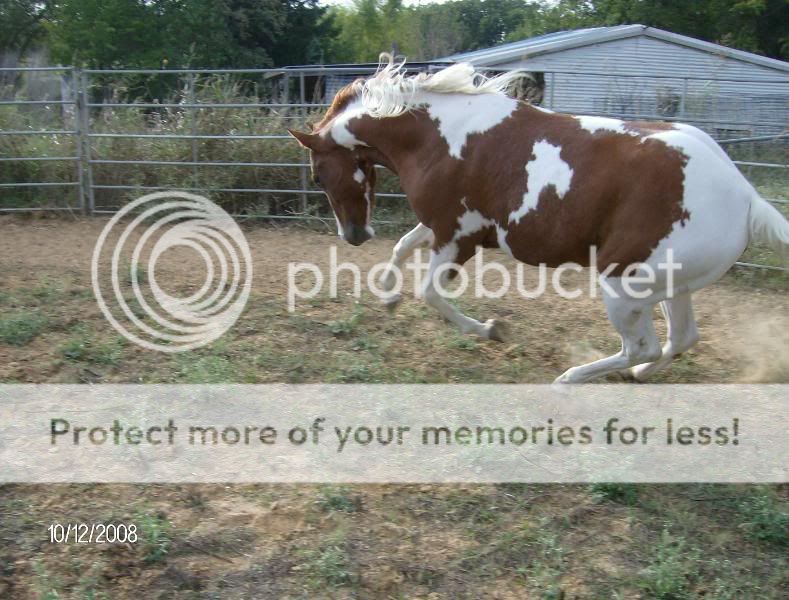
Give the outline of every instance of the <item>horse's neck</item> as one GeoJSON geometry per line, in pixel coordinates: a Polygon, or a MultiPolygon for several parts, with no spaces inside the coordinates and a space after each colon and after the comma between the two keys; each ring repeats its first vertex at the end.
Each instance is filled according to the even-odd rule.
{"type": "Polygon", "coordinates": [[[411,102],[417,107],[411,111],[395,117],[372,118],[355,104],[351,106],[347,116],[338,122],[348,124],[352,114],[353,119],[360,117],[351,127],[356,137],[387,159],[383,164],[399,173],[403,163],[413,163],[421,152],[435,156],[436,147],[447,143],[450,157],[459,158],[469,135],[489,130],[512,114],[520,105],[515,99],[499,94],[444,94],[420,92],[411,102]]]}
{"type": "Polygon", "coordinates": [[[462,149],[471,133],[483,133],[499,124],[518,108],[518,102],[513,98],[500,94],[487,93],[489,94],[424,94],[421,100],[430,119],[436,123],[441,136],[448,144],[450,157],[460,158],[462,149]]]}

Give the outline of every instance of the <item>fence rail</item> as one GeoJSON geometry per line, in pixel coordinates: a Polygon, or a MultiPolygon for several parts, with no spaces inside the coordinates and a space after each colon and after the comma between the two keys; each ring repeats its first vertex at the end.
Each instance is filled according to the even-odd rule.
{"type": "MultiPolygon", "coordinates": [[[[286,133],[208,133],[195,129],[196,117],[200,111],[219,109],[269,111],[280,119],[304,120],[309,112],[328,107],[330,78],[345,83],[355,76],[370,74],[375,68],[365,66],[336,68],[314,67],[279,69],[168,69],[78,69],[71,67],[0,68],[0,76],[59,77],[61,84],[60,97],[0,97],[0,109],[49,110],[57,108],[63,112],[62,128],[0,129],[0,140],[22,136],[65,136],[73,140],[74,150],[63,156],[0,156],[0,165],[17,162],[42,163],[71,162],[73,181],[1,181],[0,189],[74,188],[74,194],[67,206],[17,206],[0,203],[0,213],[36,210],[78,211],[84,214],[108,214],[117,209],[96,203],[96,196],[105,192],[171,190],[198,191],[210,193],[285,195],[300,199],[298,209],[286,214],[263,213],[254,215],[270,219],[303,220],[324,219],[308,212],[308,199],[323,193],[309,186],[307,153],[300,150],[301,160],[267,161],[201,160],[199,142],[245,142],[290,140],[286,133]],[[218,76],[259,76],[268,81],[281,81],[279,98],[272,94],[269,101],[246,102],[206,101],[195,97],[195,77],[218,76]],[[111,78],[128,76],[174,77],[185,82],[182,102],[157,102],[139,98],[126,103],[113,96],[97,102],[93,90],[111,78]],[[107,110],[174,111],[184,116],[192,126],[188,132],[175,134],[155,131],[97,131],[100,116],[107,110]],[[103,140],[166,140],[191,143],[190,157],[184,160],[126,159],[98,155],[95,144],[103,140]],[[120,182],[109,183],[97,176],[95,167],[119,167],[148,166],[191,169],[192,186],[148,185],[120,182]],[[206,184],[204,169],[297,169],[296,185],[255,187],[206,184]],[[324,96],[308,99],[308,86],[323,81],[324,96]]],[[[718,101],[708,96],[693,95],[693,86],[703,82],[713,82],[718,89],[725,85],[777,85],[776,92],[789,91],[789,79],[707,79],[703,77],[631,76],[569,71],[543,72],[543,88],[538,101],[548,108],[563,112],[560,83],[570,77],[591,77],[608,78],[619,96],[615,99],[621,109],[585,110],[585,114],[631,119],[647,119],[690,122],[713,134],[723,146],[737,147],[789,140],[789,102],[786,112],[760,111],[761,117],[743,120],[742,115],[719,116],[693,111],[693,106],[718,101]],[[658,106],[645,110],[643,98],[651,97],[644,90],[649,80],[677,83],[667,108],[658,106]]],[[[789,165],[775,160],[762,161],[746,156],[733,161],[749,176],[753,169],[773,170],[783,176],[789,165]]],[[[406,195],[396,192],[377,193],[380,198],[403,199],[406,195]]],[[[786,270],[781,267],[742,262],[741,266],[786,270]]],[[[770,202],[782,205],[789,204],[787,199],[771,197],[770,202]]],[[[610,98],[594,100],[601,105],[611,105],[610,98]]]]}

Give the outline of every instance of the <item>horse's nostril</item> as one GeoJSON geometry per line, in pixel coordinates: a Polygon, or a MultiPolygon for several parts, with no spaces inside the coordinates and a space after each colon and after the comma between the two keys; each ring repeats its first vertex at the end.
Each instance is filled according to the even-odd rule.
{"type": "Polygon", "coordinates": [[[354,225],[347,225],[344,229],[344,239],[349,243],[355,246],[358,246],[371,238],[369,231],[365,227],[361,227],[354,225]]]}

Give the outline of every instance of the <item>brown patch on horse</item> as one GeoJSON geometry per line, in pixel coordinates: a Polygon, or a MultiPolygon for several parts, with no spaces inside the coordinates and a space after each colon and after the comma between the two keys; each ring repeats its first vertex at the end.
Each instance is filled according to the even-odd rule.
{"type": "Polygon", "coordinates": [[[345,86],[336,93],[329,108],[323,118],[317,124],[313,125],[312,132],[318,132],[343,111],[353,100],[357,98],[360,92],[360,87],[364,80],[360,78],[345,86]]]}
{"type": "MultiPolygon", "coordinates": [[[[481,154],[522,147],[531,149],[536,142],[543,140],[561,148],[560,157],[572,170],[571,186],[563,197],[559,199],[554,186],[546,186],[540,193],[537,206],[511,227],[506,240],[516,258],[532,264],[544,263],[553,266],[569,261],[589,266],[589,246],[598,247],[598,268],[604,269],[614,262],[620,266],[611,272],[618,276],[628,265],[645,261],[663,238],[667,237],[677,222],[683,223],[690,215],[683,209],[685,155],[661,141],[620,134],[596,135],[584,130],[573,116],[552,114],[520,108],[512,117],[512,123],[503,123],[479,138],[480,147],[472,150],[481,154]],[[520,136],[517,132],[528,132],[526,141],[520,136]]],[[[507,213],[516,210],[522,203],[524,190],[516,184],[517,192],[508,196],[507,213]]],[[[533,156],[528,156],[520,168],[528,190],[525,166],[533,156]]],[[[501,193],[506,193],[506,182],[502,180],[501,193]]],[[[516,152],[522,157],[526,152],[516,152]]]]}

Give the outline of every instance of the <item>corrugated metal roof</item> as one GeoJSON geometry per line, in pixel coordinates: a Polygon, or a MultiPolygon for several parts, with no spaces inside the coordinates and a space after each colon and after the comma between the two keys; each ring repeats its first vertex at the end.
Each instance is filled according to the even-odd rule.
{"type": "Polygon", "coordinates": [[[490,66],[541,54],[550,53],[630,37],[642,35],[716,54],[784,71],[789,73],[789,63],[730,48],[663,30],[638,24],[607,27],[601,27],[555,32],[515,42],[469,52],[456,54],[436,60],[443,61],[466,62],[480,66],[490,66]]]}

